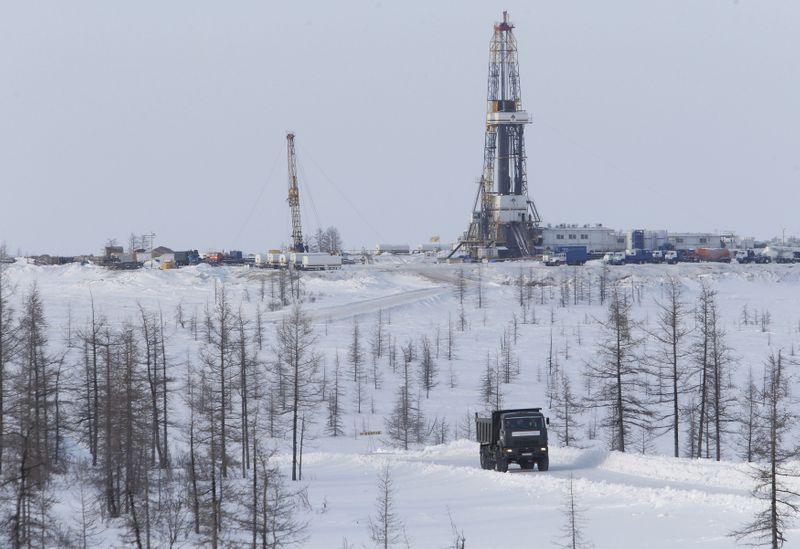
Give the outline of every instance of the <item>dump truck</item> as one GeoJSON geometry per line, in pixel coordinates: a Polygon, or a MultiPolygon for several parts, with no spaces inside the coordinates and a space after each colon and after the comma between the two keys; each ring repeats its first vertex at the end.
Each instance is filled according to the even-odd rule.
{"type": "Polygon", "coordinates": [[[531,470],[536,464],[539,471],[547,471],[549,467],[549,460],[547,430],[549,419],[543,415],[540,408],[527,408],[525,409],[512,409],[491,411],[491,417],[480,417],[475,413],[476,432],[477,440],[480,444],[480,464],[483,469],[495,469],[499,472],[506,472],[510,463],[516,463],[524,470],[531,470]]]}

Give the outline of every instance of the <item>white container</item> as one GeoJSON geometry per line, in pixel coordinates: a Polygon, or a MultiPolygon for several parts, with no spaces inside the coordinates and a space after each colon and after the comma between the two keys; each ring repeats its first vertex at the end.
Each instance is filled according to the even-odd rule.
{"type": "Polygon", "coordinates": [[[303,269],[310,270],[323,270],[336,269],[340,268],[342,264],[342,260],[341,256],[335,256],[328,254],[303,254],[301,265],[303,269]]]}

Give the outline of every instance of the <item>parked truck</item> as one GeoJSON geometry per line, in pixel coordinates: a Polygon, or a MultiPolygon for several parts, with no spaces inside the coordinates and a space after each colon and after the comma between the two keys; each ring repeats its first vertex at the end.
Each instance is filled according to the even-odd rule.
{"type": "Polygon", "coordinates": [[[291,254],[290,261],[296,268],[304,270],[331,270],[341,268],[342,260],[340,256],[336,256],[328,253],[307,252],[299,253],[296,252],[291,254]]]}
{"type": "Polygon", "coordinates": [[[198,263],[200,260],[200,256],[197,250],[188,250],[186,251],[178,251],[174,252],[174,259],[175,263],[178,267],[192,265],[198,263]]]}
{"type": "Polygon", "coordinates": [[[791,246],[769,245],[761,252],[764,256],[769,258],[772,262],[779,263],[792,263],[800,260],[800,248],[790,247],[791,246]]]}
{"type": "Polygon", "coordinates": [[[695,249],[695,255],[699,261],[710,262],[718,262],[731,263],[731,254],[729,248],[713,248],[701,247],[695,249]]]}
{"type": "Polygon", "coordinates": [[[771,258],[767,255],[765,255],[752,249],[747,249],[745,250],[737,250],[735,253],[735,258],[738,263],[743,264],[748,264],[752,263],[757,264],[766,264],[771,262],[771,258]]]}
{"type": "Polygon", "coordinates": [[[651,262],[652,258],[652,252],[649,250],[636,248],[625,251],[625,264],[642,264],[651,262]]]}
{"type": "Polygon", "coordinates": [[[565,254],[567,265],[582,265],[587,261],[588,257],[587,246],[561,246],[558,251],[561,253],[565,254]]]}
{"type": "Polygon", "coordinates": [[[547,432],[548,418],[543,415],[540,408],[529,408],[525,409],[492,410],[490,417],[480,417],[475,415],[477,441],[480,443],[480,464],[483,469],[495,469],[499,472],[506,472],[510,463],[516,463],[524,470],[532,470],[535,463],[540,471],[547,471],[549,467],[549,458],[547,432]]]}
{"type": "Polygon", "coordinates": [[[625,253],[620,251],[610,252],[604,255],[602,260],[604,264],[611,265],[623,265],[625,262],[625,253]]]}
{"type": "Polygon", "coordinates": [[[547,266],[559,266],[567,263],[567,254],[562,252],[550,252],[542,256],[542,263],[547,266]]]}
{"type": "Polygon", "coordinates": [[[550,266],[569,265],[573,266],[585,264],[588,258],[587,246],[562,246],[556,248],[554,252],[543,255],[542,260],[545,265],[550,266]]]}

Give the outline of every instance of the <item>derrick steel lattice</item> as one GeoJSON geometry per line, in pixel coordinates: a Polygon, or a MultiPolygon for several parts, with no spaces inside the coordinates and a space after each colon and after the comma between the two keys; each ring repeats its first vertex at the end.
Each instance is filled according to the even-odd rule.
{"type": "Polygon", "coordinates": [[[521,91],[516,40],[513,33],[514,26],[508,21],[508,13],[503,12],[503,21],[495,24],[490,47],[487,94],[487,109],[483,166],[470,224],[453,253],[463,246],[473,258],[502,256],[519,257],[531,255],[541,239],[538,225],[541,220],[534,202],[529,198],[524,140],[524,127],[529,121],[528,113],[522,109],[521,91]]]}

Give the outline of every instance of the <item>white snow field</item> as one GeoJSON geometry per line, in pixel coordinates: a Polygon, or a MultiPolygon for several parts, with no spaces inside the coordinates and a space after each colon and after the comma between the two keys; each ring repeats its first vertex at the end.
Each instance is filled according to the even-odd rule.
{"type": "MultiPolygon", "coordinates": [[[[514,466],[505,474],[480,469],[477,443],[464,437],[474,413],[485,410],[480,391],[487,353],[497,353],[504,331],[511,333],[514,314],[518,321],[514,355],[519,361],[519,377],[503,387],[505,408],[541,406],[548,415],[545,382],[551,332],[560,367],[570,375],[575,392],[583,397],[581,373],[586,362],[594,359],[599,326],[607,311],[599,303],[596,279],[592,287],[592,302],[560,306],[559,281],[579,273],[596,278],[604,267],[592,262],[581,268],[544,267],[537,263],[500,263],[484,265],[449,265],[409,259],[345,268],[340,271],[303,274],[304,306],[312,318],[328,377],[338,350],[344,372],[354,320],[359,322],[365,344],[381,310],[387,332],[398,346],[426,335],[435,341],[439,330],[438,384],[420,404],[427,419],[447,421],[445,444],[417,445],[405,452],[393,446],[385,435],[360,436],[361,431],[386,431],[384,418],[390,414],[400,377],[391,371],[386,357],[379,359],[380,387],[368,382],[363,414],[355,413],[352,382],[346,382],[344,437],[325,435],[326,406],[320,404],[303,458],[303,481],[308,491],[308,548],[342,548],[344,538],[354,547],[372,547],[366,522],[375,510],[377,473],[388,463],[395,486],[395,508],[413,548],[452,548],[451,520],[465,536],[467,548],[513,548],[552,547],[561,535],[565,487],[571,475],[584,519],[583,533],[599,549],[736,548],[730,532],[745,525],[763,504],[749,495],[752,484],[735,429],[724,437],[723,461],[671,458],[671,432],[646,442],[644,456],[634,440],[628,453],[608,452],[608,438],[601,428],[595,441],[588,438],[589,412],[580,417],[579,448],[560,447],[552,424],[550,471],[522,471],[514,466]],[[464,305],[468,330],[455,330],[455,358],[448,362],[444,346],[449,322],[458,325],[459,301],[453,285],[461,268],[469,277],[464,305]],[[514,280],[522,273],[543,283],[532,292],[536,322],[523,323],[514,280]],[[476,307],[479,284],[484,307],[476,307]]],[[[161,309],[170,321],[170,359],[178,365],[195,346],[189,333],[171,321],[180,302],[187,316],[201,315],[222,283],[249,317],[267,304],[260,300],[261,279],[272,272],[244,268],[197,266],[168,271],[111,272],[96,266],[38,267],[19,261],[6,270],[16,287],[15,299],[20,299],[34,282],[41,291],[51,332],[50,347],[57,348],[88,319],[91,295],[97,307],[114,323],[137,318],[139,305],[161,309]]],[[[684,282],[684,301],[693,307],[702,280],[713,284],[735,364],[734,380],[741,385],[751,367],[758,377],[770,350],[792,354],[800,342],[800,266],[691,264],[611,267],[610,272],[634,297],[633,316],[653,328],[665,276],[676,275],[684,282]],[[745,305],[750,316],[769,311],[769,325],[741,323],[745,305]]],[[[178,424],[185,413],[177,385],[169,405],[178,424]]],[[[274,440],[282,467],[291,465],[286,440],[274,440]]],[[[107,545],[122,544],[120,527],[106,531],[107,545]]],[[[788,547],[800,547],[800,528],[787,531],[788,547]]],[[[60,506],[61,520],[70,521],[69,504],[60,506]]],[[[265,312],[268,322],[276,322],[284,312],[265,312]]],[[[267,326],[268,341],[274,340],[274,328],[267,326]]],[[[265,346],[264,359],[272,357],[265,346]]]]}

